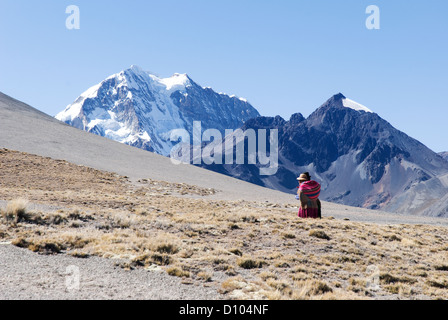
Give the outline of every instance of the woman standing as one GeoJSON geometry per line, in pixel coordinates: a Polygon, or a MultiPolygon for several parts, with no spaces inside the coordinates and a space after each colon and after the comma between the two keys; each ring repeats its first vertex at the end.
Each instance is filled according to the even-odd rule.
{"type": "Polygon", "coordinates": [[[298,192],[296,198],[296,199],[300,200],[300,205],[299,212],[298,216],[302,218],[321,218],[321,204],[319,198],[321,188],[320,184],[315,181],[311,180],[311,177],[308,172],[301,174],[297,179],[299,182],[298,192]]]}

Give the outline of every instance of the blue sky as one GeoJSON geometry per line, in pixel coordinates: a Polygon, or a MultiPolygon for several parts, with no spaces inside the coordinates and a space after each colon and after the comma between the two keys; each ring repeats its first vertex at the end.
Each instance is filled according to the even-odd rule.
{"type": "Polygon", "coordinates": [[[108,0],[81,1],[47,0],[0,0],[0,91],[25,102],[51,115],[61,111],[84,91],[107,77],[134,64],[165,78],[175,73],[186,73],[200,85],[212,87],[216,91],[244,97],[265,116],[280,115],[288,120],[292,113],[300,112],[306,117],[335,93],[341,92],[349,98],[365,105],[399,129],[422,142],[435,151],[448,151],[448,105],[446,97],[448,81],[448,0],[350,0],[276,1],[256,0],[124,1],[108,0]],[[364,24],[368,16],[365,12],[368,5],[376,5],[380,8],[381,30],[368,30],[364,24]],[[64,24],[68,15],[65,11],[68,5],[77,5],[80,10],[80,30],[68,30],[64,24]]]}

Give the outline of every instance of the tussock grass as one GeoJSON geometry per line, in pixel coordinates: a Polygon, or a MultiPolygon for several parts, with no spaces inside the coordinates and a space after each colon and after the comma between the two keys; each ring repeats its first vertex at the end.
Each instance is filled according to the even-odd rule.
{"type": "Polygon", "coordinates": [[[172,276],[184,278],[182,277],[190,277],[190,272],[183,270],[181,269],[183,268],[175,267],[170,267],[167,269],[167,273],[172,276]]]}
{"type": "Polygon", "coordinates": [[[448,271],[448,265],[438,265],[434,266],[434,269],[438,271],[448,271]]]}
{"type": "Polygon", "coordinates": [[[79,250],[75,250],[69,253],[69,255],[70,255],[77,258],[84,259],[89,257],[91,256],[87,253],[78,251],[79,250]]]}
{"type": "Polygon", "coordinates": [[[163,266],[169,265],[172,263],[172,259],[169,255],[163,254],[156,254],[158,253],[151,255],[151,260],[156,264],[163,266]]]}
{"type": "Polygon", "coordinates": [[[259,277],[264,281],[271,279],[277,280],[278,278],[279,277],[275,274],[271,272],[264,271],[259,274],[259,277]]]}
{"type": "Polygon", "coordinates": [[[202,280],[206,282],[212,281],[211,280],[212,278],[212,274],[211,274],[207,272],[200,272],[196,275],[197,277],[197,278],[202,280]]]}
{"type": "Polygon", "coordinates": [[[221,287],[223,291],[227,293],[239,289],[241,289],[247,286],[247,284],[243,278],[239,276],[240,277],[232,277],[222,282],[221,287]]]}
{"type": "Polygon", "coordinates": [[[28,221],[33,217],[27,212],[28,200],[22,198],[18,198],[10,201],[8,203],[5,210],[2,210],[1,214],[6,223],[15,224],[19,223],[23,221],[28,221]]]}
{"type": "Polygon", "coordinates": [[[399,283],[408,283],[412,284],[416,282],[417,282],[417,280],[407,277],[400,277],[394,276],[390,274],[386,273],[387,274],[381,274],[380,277],[381,282],[386,284],[399,283]]]}
{"type": "Polygon", "coordinates": [[[430,280],[432,281],[428,281],[427,284],[432,287],[444,289],[448,289],[448,281],[444,280],[442,281],[438,281],[430,280]]]}
{"type": "Polygon", "coordinates": [[[233,254],[241,257],[242,255],[243,257],[243,253],[240,249],[234,248],[236,249],[232,249],[228,251],[233,254]]]}
{"type": "Polygon", "coordinates": [[[242,268],[245,269],[249,269],[262,268],[266,263],[266,262],[249,258],[241,258],[237,260],[237,265],[242,268]]]}
{"type": "Polygon", "coordinates": [[[283,233],[283,235],[282,235],[284,239],[294,239],[296,238],[295,234],[291,233],[283,233]]]}
{"type": "Polygon", "coordinates": [[[31,240],[31,241],[21,238],[19,238],[12,241],[12,244],[22,248],[26,248],[34,252],[37,252],[45,254],[56,254],[61,252],[64,248],[62,244],[61,243],[45,240],[31,240]]]}
{"type": "Polygon", "coordinates": [[[309,233],[310,236],[313,237],[320,238],[318,239],[330,240],[330,238],[324,231],[320,230],[311,230],[309,233]]]}
{"type": "Polygon", "coordinates": [[[36,241],[30,244],[28,247],[31,251],[46,254],[56,254],[61,252],[65,248],[63,244],[57,242],[41,240],[42,241],[36,241]]]}
{"type": "Polygon", "coordinates": [[[299,300],[342,299],[346,299],[348,295],[338,291],[338,294],[333,294],[334,290],[326,283],[322,281],[312,280],[295,281],[291,284],[289,281],[268,279],[266,284],[274,290],[263,290],[269,299],[276,300],[299,300]]]}

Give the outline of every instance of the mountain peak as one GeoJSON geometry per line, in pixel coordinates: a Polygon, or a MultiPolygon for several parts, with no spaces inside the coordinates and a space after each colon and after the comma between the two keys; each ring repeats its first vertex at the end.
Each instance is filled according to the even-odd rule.
{"type": "Polygon", "coordinates": [[[150,72],[144,70],[140,67],[136,65],[132,65],[127,69],[122,71],[120,74],[127,74],[132,78],[136,76],[138,77],[142,76],[146,78],[146,79],[150,78],[156,82],[161,84],[165,87],[167,91],[172,92],[179,90],[184,90],[188,87],[192,85],[194,82],[187,74],[175,73],[170,77],[162,78],[150,72]]]}
{"type": "Polygon", "coordinates": [[[130,70],[138,72],[144,72],[142,68],[136,65],[131,65],[129,69],[130,70]]]}
{"type": "Polygon", "coordinates": [[[186,87],[190,86],[194,83],[193,82],[190,77],[186,74],[182,74],[176,73],[174,75],[168,78],[166,78],[160,79],[160,82],[165,85],[168,91],[185,90],[186,87]]]}
{"type": "Polygon", "coordinates": [[[140,67],[136,65],[131,65],[130,67],[126,69],[119,73],[119,74],[123,74],[140,75],[149,75],[150,73],[151,72],[147,72],[140,67]]]}
{"type": "Polygon", "coordinates": [[[172,77],[178,77],[191,79],[190,78],[188,75],[189,74],[184,73],[186,74],[177,73],[174,73],[172,77]]]}
{"type": "Polygon", "coordinates": [[[324,108],[325,110],[329,108],[346,108],[361,112],[361,111],[369,113],[374,113],[374,112],[365,106],[355,101],[348,98],[344,95],[341,93],[339,93],[334,95],[323,104],[321,108],[324,108]]]}
{"type": "Polygon", "coordinates": [[[339,93],[332,96],[334,97],[330,98],[336,101],[346,99],[346,97],[341,93],[339,93]]]}

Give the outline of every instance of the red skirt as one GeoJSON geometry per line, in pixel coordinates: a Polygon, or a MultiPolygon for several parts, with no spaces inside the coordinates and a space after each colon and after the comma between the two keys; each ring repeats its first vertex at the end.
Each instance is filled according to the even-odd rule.
{"type": "Polygon", "coordinates": [[[318,208],[309,208],[305,209],[299,208],[299,211],[298,216],[301,218],[313,218],[317,219],[319,216],[318,208]]]}

